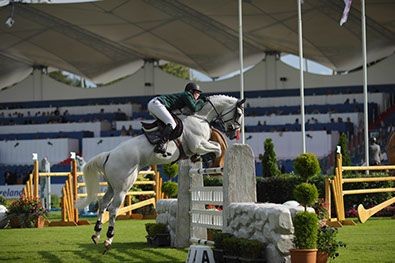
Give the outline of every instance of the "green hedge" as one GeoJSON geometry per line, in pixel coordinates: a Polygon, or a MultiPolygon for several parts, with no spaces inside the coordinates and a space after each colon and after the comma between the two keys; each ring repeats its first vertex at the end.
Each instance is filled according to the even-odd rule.
{"type": "MultiPolygon", "coordinates": [[[[262,202],[283,203],[290,200],[294,200],[293,194],[293,189],[303,180],[293,174],[284,174],[277,177],[257,177],[257,201],[262,202]]],[[[346,212],[351,211],[349,216],[353,216],[352,212],[359,204],[363,204],[367,208],[373,206],[391,198],[391,197],[395,196],[393,192],[387,193],[362,194],[356,195],[346,195],[344,199],[345,210],[346,212]]],[[[390,188],[395,186],[394,182],[390,181],[385,182],[353,183],[347,183],[343,184],[343,190],[359,189],[382,188],[390,188]]],[[[308,180],[317,187],[319,193],[319,197],[323,198],[325,193],[324,186],[325,177],[321,175],[317,175],[308,180]]],[[[355,178],[366,177],[366,175],[358,173],[359,174],[344,174],[343,178],[355,178]]],[[[368,177],[387,177],[388,173],[371,173],[368,177]]],[[[332,193],[332,211],[335,211],[333,197],[332,193]]]]}
{"type": "Polygon", "coordinates": [[[287,174],[283,174],[276,177],[257,177],[257,201],[260,202],[283,203],[290,200],[293,200],[293,190],[296,186],[302,182],[301,178],[294,175],[287,174]]]}
{"type": "Polygon", "coordinates": [[[223,184],[223,180],[222,176],[204,176],[203,178],[204,182],[204,186],[222,186],[223,184]]]}

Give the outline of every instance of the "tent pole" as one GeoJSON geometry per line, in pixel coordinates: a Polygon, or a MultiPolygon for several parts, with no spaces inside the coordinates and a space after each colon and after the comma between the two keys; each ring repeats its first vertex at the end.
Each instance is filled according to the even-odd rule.
{"type": "Polygon", "coordinates": [[[299,56],[300,78],[300,89],[301,109],[300,107],[301,113],[301,122],[302,144],[302,149],[303,153],[306,153],[305,126],[305,116],[304,95],[304,75],[303,54],[302,28],[301,7],[301,0],[298,0],[298,25],[299,47],[299,56]]]}
{"type": "MultiPolygon", "coordinates": [[[[240,99],[244,99],[244,85],[243,58],[243,40],[242,21],[242,0],[239,0],[239,49],[240,71],[240,99]]],[[[241,143],[245,145],[245,133],[244,114],[241,121],[242,125],[241,126],[241,143]]]]}
{"type": "Polygon", "coordinates": [[[363,82],[364,104],[364,126],[365,154],[365,160],[366,166],[369,166],[369,144],[368,123],[368,99],[367,78],[367,60],[366,39],[366,27],[365,6],[365,0],[361,0],[361,11],[362,33],[362,41],[363,63],[363,82]]]}

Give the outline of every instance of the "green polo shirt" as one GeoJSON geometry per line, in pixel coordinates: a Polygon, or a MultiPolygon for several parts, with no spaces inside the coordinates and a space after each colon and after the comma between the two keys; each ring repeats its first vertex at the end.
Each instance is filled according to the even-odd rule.
{"type": "Polygon", "coordinates": [[[171,111],[178,109],[181,109],[185,107],[188,107],[191,111],[196,112],[202,109],[205,103],[202,99],[195,100],[193,96],[190,92],[185,91],[185,92],[174,94],[163,95],[158,97],[158,98],[165,106],[167,108],[171,111]]]}

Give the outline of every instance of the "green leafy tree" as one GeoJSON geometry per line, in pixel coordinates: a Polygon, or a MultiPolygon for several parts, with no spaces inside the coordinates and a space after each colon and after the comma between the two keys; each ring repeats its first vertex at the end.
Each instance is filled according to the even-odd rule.
{"type": "Polygon", "coordinates": [[[73,80],[69,78],[69,77],[65,75],[60,71],[52,71],[54,72],[50,72],[49,75],[50,77],[62,83],[69,85],[74,85],[74,84],[73,80]]]}
{"type": "Polygon", "coordinates": [[[162,66],[160,66],[161,69],[166,72],[180,78],[189,80],[190,78],[190,73],[189,68],[175,63],[170,62],[162,66]]]}
{"type": "Polygon", "coordinates": [[[350,154],[348,148],[348,139],[346,134],[345,133],[341,133],[340,138],[339,136],[338,146],[342,147],[341,148],[342,160],[342,164],[345,166],[349,166],[351,165],[351,161],[350,154]]]}
{"type": "Polygon", "coordinates": [[[271,138],[267,138],[264,143],[264,153],[263,155],[259,155],[259,159],[261,160],[263,169],[263,177],[267,177],[278,176],[280,173],[276,157],[276,154],[274,150],[274,145],[271,138]]]}

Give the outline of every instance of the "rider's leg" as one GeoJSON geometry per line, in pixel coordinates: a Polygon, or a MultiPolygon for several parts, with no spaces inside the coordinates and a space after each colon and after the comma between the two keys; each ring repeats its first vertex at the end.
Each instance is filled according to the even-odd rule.
{"type": "Polygon", "coordinates": [[[159,99],[155,98],[148,103],[148,109],[151,115],[152,115],[166,124],[170,124],[174,130],[175,126],[176,128],[176,123],[173,118],[172,116],[165,106],[161,103],[159,99]]]}
{"type": "Polygon", "coordinates": [[[172,128],[171,124],[167,124],[162,132],[162,136],[155,148],[154,151],[157,153],[162,153],[162,154],[166,152],[166,150],[164,146],[168,140],[170,136],[174,129],[172,128]]]}
{"type": "Polygon", "coordinates": [[[162,136],[155,148],[154,151],[158,153],[165,153],[166,151],[164,146],[167,141],[168,141],[169,137],[175,128],[176,127],[176,123],[170,113],[164,105],[158,99],[154,98],[148,104],[148,109],[152,115],[161,120],[162,122],[166,124],[165,128],[162,132],[162,136]]]}

